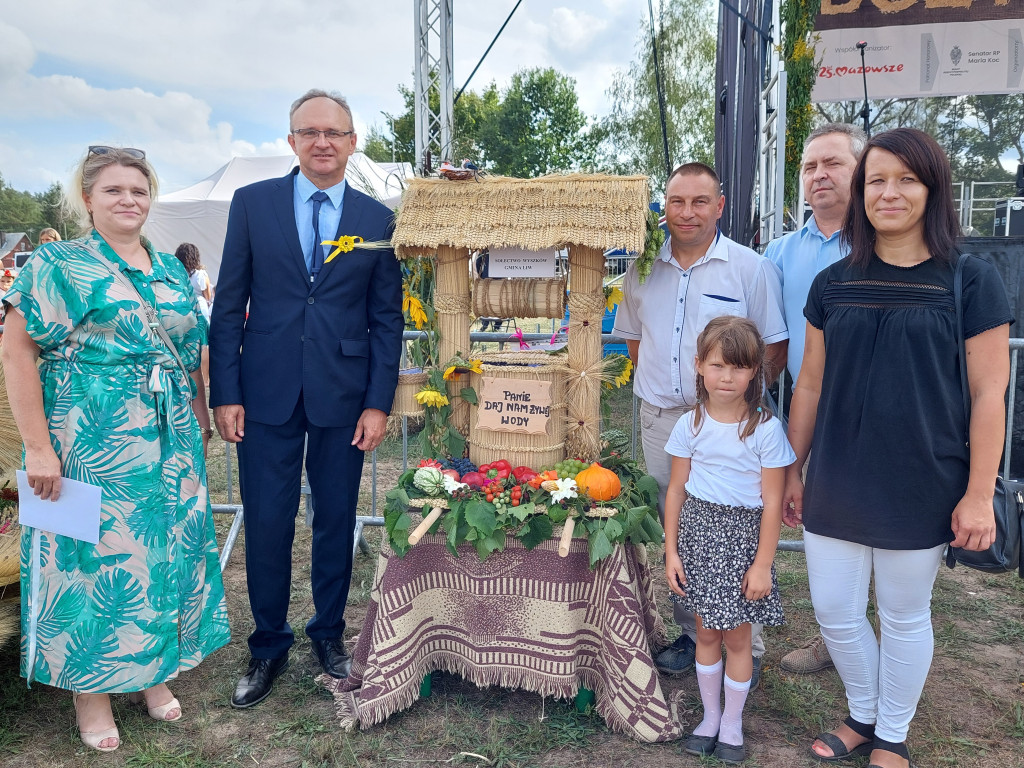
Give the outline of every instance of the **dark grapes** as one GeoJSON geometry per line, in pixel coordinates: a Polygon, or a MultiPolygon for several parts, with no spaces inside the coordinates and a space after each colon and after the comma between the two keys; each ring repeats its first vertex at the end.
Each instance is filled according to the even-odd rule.
{"type": "Polygon", "coordinates": [[[457,457],[455,458],[445,459],[443,463],[446,469],[453,469],[459,472],[460,476],[470,472],[475,472],[479,468],[467,457],[457,457]]]}

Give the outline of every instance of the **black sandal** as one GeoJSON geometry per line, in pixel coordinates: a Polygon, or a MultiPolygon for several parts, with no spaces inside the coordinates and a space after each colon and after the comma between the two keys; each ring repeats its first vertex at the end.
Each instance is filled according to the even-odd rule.
{"type": "MultiPolygon", "coordinates": [[[[915,768],[910,760],[909,751],[905,742],[896,743],[887,741],[876,737],[872,744],[872,750],[878,750],[890,752],[908,761],[908,768],[915,768]]],[[[867,768],[882,768],[872,762],[867,768]]]]}
{"type": "Polygon", "coordinates": [[[832,756],[823,756],[819,754],[811,746],[810,751],[815,758],[822,762],[839,762],[847,760],[855,756],[866,755],[874,748],[873,743],[875,739],[874,732],[875,728],[874,724],[867,724],[861,723],[848,716],[843,723],[859,736],[868,740],[850,749],[835,733],[825,732],[820,734],[815,738],[833,751],[832,756]]]}

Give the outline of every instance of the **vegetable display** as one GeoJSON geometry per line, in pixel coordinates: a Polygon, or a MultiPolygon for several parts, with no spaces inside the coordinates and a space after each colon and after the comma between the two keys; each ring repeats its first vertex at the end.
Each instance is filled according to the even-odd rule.
{"type": "Polygon", "coordinates": [[[419,467],[403,472],[396,487],[386,494],[385,525],[391,548],[400,558],[425,533],[444,533],[449,551],[457,557],[457,546],[470,541],[483,561],[493,552],[503,550],[509,538],[519,539],[528,550],[553,537],[554,526],[572,523],[577,533],[587,537],[591,567],[614,551],[615,544],[661,542],[663,531],[657,517],[658,484],[621,452],[623,445],[620,433],[608,433],[602,447],[605,455],[589,466],[571,459],[540,473],[528,466],[511,467],[507,461],[495,461],[461,475],[448,470],[453,460],[424,460],[419,467]],[[426,529],[421,524],[411,542],[414,519],[410,511],[422,507],[424,517],[433,517],[426,529]],[[583,466],[574,476],[564,474],[566,468],[583,466]],[[427,514],[445,506],[448,510],[439,515],[427,514]]]}

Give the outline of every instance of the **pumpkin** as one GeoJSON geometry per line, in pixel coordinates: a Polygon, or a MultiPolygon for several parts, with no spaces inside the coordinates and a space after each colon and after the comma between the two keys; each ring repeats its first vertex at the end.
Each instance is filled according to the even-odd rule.
{"type": "Polygon", "coordinates": [[[596,501],[607,501],[615,498],[621,493],[621,483],[617,474],[595,462],[575,476],[576,483],[581,492],[585,493],[596,501]]]}

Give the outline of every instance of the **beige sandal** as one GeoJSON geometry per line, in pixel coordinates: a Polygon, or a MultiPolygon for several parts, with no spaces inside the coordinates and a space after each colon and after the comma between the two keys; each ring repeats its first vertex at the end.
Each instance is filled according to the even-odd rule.
{"type": "Polygon", "coordinates": [[[143,691],[129,693],[129,702],[136,704],[142,704],[146,706],[149,716],[153,719],[162,722],[175,722],[181,719],[182,715],[180,703],[177,698],[172,696],[172,698],[168,703],[154,707],[150,707],[145,699],[145,695],[143,691]],[[176,708],[179,713],[173,717],[166,716],[176,708]]]}
{"type": "Polygon", "coordinates": [[[87,746],[100,752],[111,752],[117,750],[120,744],[119,732],[116,726],[100,731],[87,732],[81,729],[79,714],[77,703],[79,698],[79,693],[73,691],[73,703],[76,714],[76,722],[79,728],[81,741],[87,746]],[[101,743],[109,739],[115,739],[116,743],[112,746],[101,746],[101,743]]]}

